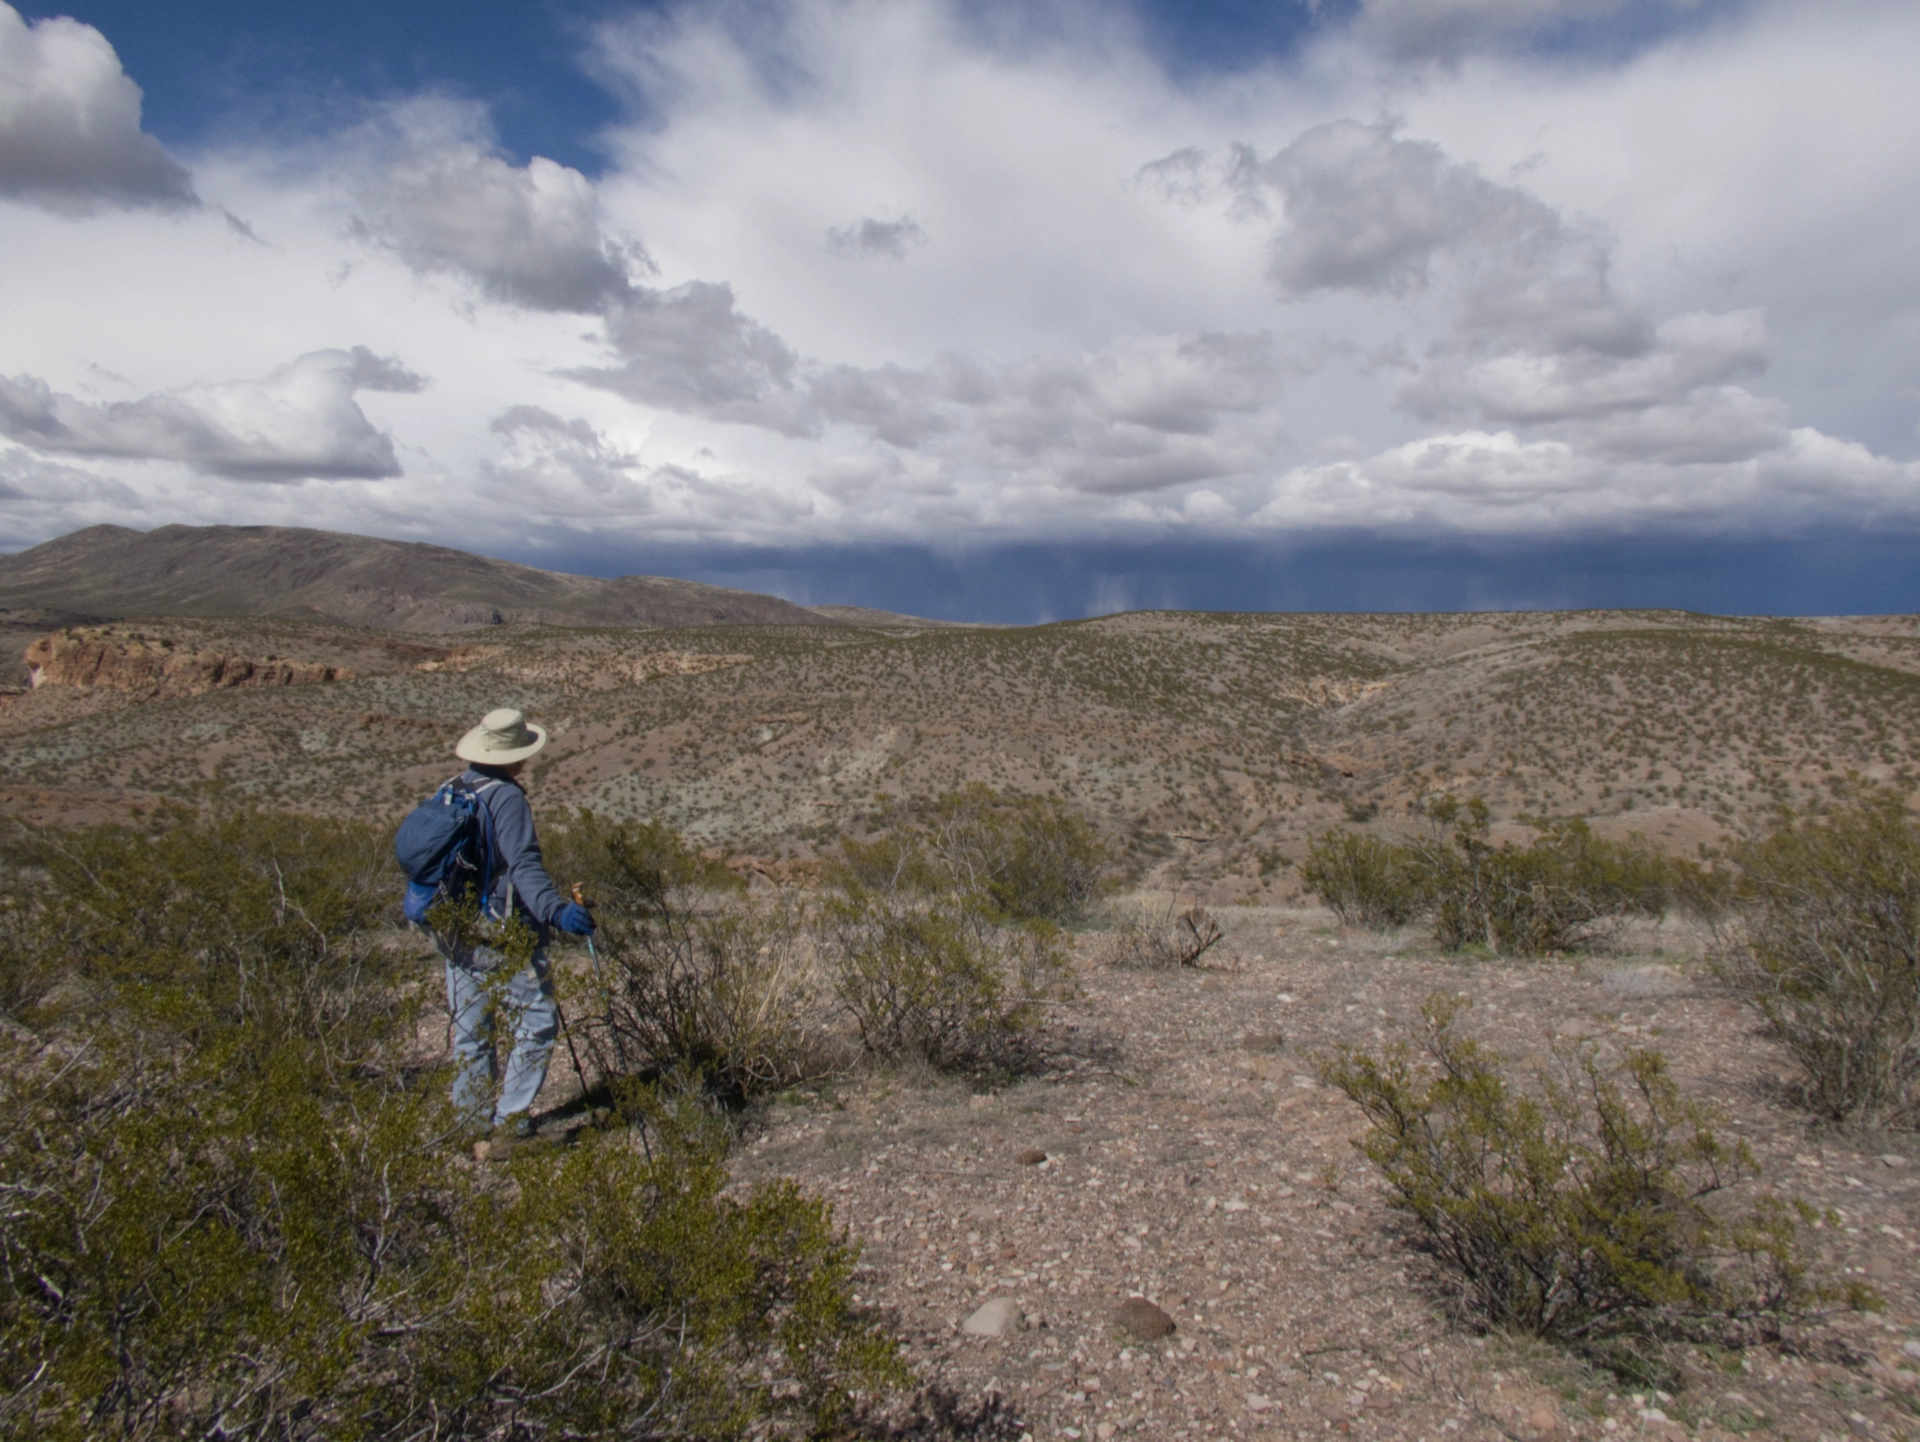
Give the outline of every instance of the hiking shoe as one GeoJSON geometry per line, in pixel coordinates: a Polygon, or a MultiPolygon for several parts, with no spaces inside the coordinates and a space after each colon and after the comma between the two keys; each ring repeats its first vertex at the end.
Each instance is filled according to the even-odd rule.
{"type": "Polygon", "coordinates": [[[496,1130],[487,1144],[487,1160],[494,1162],[503,1161],[520,1152],[547,1148],[556,1144],[556,1137],[539,1132],[525,1116],[513,1119],[496,1130]]]}

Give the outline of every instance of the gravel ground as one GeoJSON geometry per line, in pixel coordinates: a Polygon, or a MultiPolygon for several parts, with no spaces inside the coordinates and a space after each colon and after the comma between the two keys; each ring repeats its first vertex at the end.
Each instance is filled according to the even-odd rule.
{"type": "Polygon", "coordinates": [[[1340,931],[1327,912],[1235,908],[1217,968],[1170,973],[1117,970],[1099,963],[1107,937],[1081,936],[1080,995],[1055,1007],[1049,1025],[1069,1055],[1056,1071],[985,1095],[930,1077],[864,1075],[779,1101],[758,1119],[735,1160],[739,1181],[786,1175],[825,1195],[864,1249],[863,1296],[896,1316],[920,1377],[969,1397],[1000,1393],[1021,1425],[1005,1435],[1056,1438],[1346,1435],[1384,1438],[1751,1437],[1920,1437],[1920,1307],[1916,1304],[1920,1169],[1910,1143],[1811,1133],[1782,1098],[1783,1059],[1740,1011],[1688,978],[1695,941],[1670,927],[1628,936],[1610,957],[1528,962],[1442,958],[1416,934],[1387,938],[1340,931]],[[1423,997],[1438,989],[1468,994],[1467,1028],[1517,1061],[1541,1061],[1556,1035],[1660,1047],[1690,1095],[1712,1099],[1781,1188],[1840,1211],[1841,1225],[1820,1232],[1825,1264],[1866,1278],[1889,1303],[1880,1315],[1841,1314],[1743,1354],[1675,1346],[1666,1361],[1685,1382],[1673,1394],[1633,1388],[1534,1342],[1476,1335],[1450,1321],[1440,1280],[1402,1237],[1369,1165],[1350,1146],[1364,1126],[1355,1106],[1314,1080],[1313,1055],[1340,1041],[1368,1045],[1410,1033],[1423,997]],[[1175,1330],[1147,1341],[1116,1322],[1120,1304],[1138,1295],[1165,1309],[1175,1330]],[[962,1323],[994,1298],[1011,1299],[1016,1329],[1006,1336],[969,1336],[962,1323]]]}

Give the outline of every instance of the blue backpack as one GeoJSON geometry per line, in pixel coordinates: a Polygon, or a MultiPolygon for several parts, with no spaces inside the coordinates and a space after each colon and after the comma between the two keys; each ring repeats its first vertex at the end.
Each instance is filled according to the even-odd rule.
{"type": "Polygon", "coordinates": [[[484,905],[489,894],[496,851],[491,815],[479,796],[497,782],[476,785],[462,776],[448,782],[420,804],[401,823],[393,846],[396,859],[409,880],[402,908],[408,921],[424,925],[428,911],[443,896],[459,896],[473,889],[484,905]]]}

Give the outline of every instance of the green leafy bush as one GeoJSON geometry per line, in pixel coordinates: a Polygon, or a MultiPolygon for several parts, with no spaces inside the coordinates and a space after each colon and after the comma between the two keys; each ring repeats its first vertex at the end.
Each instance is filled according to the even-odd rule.
{"type": "Polygon", "coordinates": [[[1499,953],[1542,954],[1592,945],[1630,916],[1658,917],[1666,909],[1673,886],[1674,865],[1640,842],[1619,844],[1596,838],[1583,820],[1531,820],[1540,833],[1528,846],[1490,844],[1491,813],[1479,797],[1463,803],[1445,795],[1426,805],[1433,835],[1409,844],[1334,830],[1315,838],[1301,872],[1308,884],[1346,923],[1383,929],[1427,918],[1437,941],[1449,951],[1478,942],[1499,953]]]}
{"type": "Polygon", "coordinates": [[[466,1218],[468,1245],[492,1254],[491,1265],[453,1290],[428,1337],[388,1358],[370,1399],[384,1435],[402,1436],[439,1426],[457,1436],[818,1436],[848,1420],[859,1394],[906,1380],[896,1348],[877,1321],[850,1302],[857,1251],[834,1229],[828,1207],[784,1180],[763,1184],[739,1201],[724,1195],[726,1130],[695,1106],[648,1110],[653,1140],[645,1155],[625,1137],[600,1138],[565,1152],[520,1153],[513,1162],[513,1190],[487,1194],[466,1218]]]}
{"type": "Polygon", "coordinates": [[[1803,1232],[1820,1219],[1812,1208],[1762,1194],[1740,1209],[1707,1201],[1753,1177],[1756,1165],[1744,1143],[1722,1144],[1706,1109],[1682,1097],[1658,1052],[1631,1051],[1618,1068],[1605,1067],[1591,1047],[1563,1049],[1531,1090],[1514,1087],[1494,1055],[1456,1031],[1463,998],[1429,997],[1422,1047],[1400,1043],[1377,1055],[1347,1047],[1323,1062],[1320,1074],[1361,1106],[1372,1125],[1359,1146],[1388,1180],[1393,1204],[1416,1221],[1423,1241],[1458,1287],[1461,1306],[1477,1321],[1600,1350],[1608,1339],[1633,1331],[1757,1320],[1768,1326],[1822,1298],[1867,1304],[1864,1291],[1839,1292],[1810,1279],[1803,1232]]]}
{"type": "Polygon", "coordinates": [[[1313,840],[1299,870],[1303,881],[1348,925],[1384,930],[1409,923],[1425,912],[1430,904],[1418,855],[1408,848],[1394,845],[1374,836],[1331,828],[1313,840]]]}
{"type": "Polygon", "coordinates": [[[1734,919],[1713,964],[1722,983],[1762,1015],[1786,1048],[1801,1074],[1807,1104],[1829,1122],[1911,1129],[1920,1126],[1920,830],[1897,794],[1865,794],[1824,818],[1788,819],[1771,836],[1735,850],[1734,919]]]}
{"type": "Polygon", "coordinates": [[[1592,944],[1628,916],[1660,917],[1668,898],[1668,864],[1646,845],[1611,843],[1595,837],[1583,820],[1537,821],[1540,834],[1527,847],[1489,844],[1489,811],[1478,797],[1463,804],[1445,796],[1427,807],[1431,823],[1451,836],[1421,847],[1419,858],[1438,942],[1450,951],[1471,942],[1484,942],[1491,950],[1535,955],[1592,944]]]}
{"type": "Polygon", "coordinates": [[[1060,923],[1080,918],[1106,887],[1112,866],[1108,848],[1088,820],[1051,798],[1015,797],[975,783],[927,801],[892,803],[877,818],[882,834],[874,841],[843,840],[842,873],[851,884],[871,890],[911,889],[930,894],[963,896],[968,906],[1006,922],[1045,920],[1060,923]]]}
{"type": "Polygon", "coordinates": [[[438,983],[433,958],[384,923],[396,893],[385,836],[355,825],[242,815],[212,824],[171,816],[150,827],[13,835],[0,856],[0,897],[9,943],[43,960],[39,980],[12,989],[0,1049],[0,1256],[0,1435],[43,1438],[252,1436],[288,1438],[583,1435],[812,1436],[849,1414],[861,1393],[894,1385],[901,1373],[887,1334],[851,1301],[852,1251],[821,1205],[783,1186],[726,1197],[721,1137],[685,1116],[651,1112],[648,1132],[593,1136],[565,1154],[516,1156],[510,1176],[478,1166],[456,1145],[443,1072],[419,1069],[417,1000],[438,983]]]}

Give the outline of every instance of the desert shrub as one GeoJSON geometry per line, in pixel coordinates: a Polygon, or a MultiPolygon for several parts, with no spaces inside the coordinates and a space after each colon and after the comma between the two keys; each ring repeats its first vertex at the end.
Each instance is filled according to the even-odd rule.
{"type": "Polygon", "coordinates": [[[1438,942],[1450,951],[1477,940],[1494,950],[1536,955],[1591,944],[1630,916],[1659,917],[1668,898],[1668,867],[1662,858],[1645,845],[1612,843],[1596,838],[1583,820],[1539,821],[1540,834],[1527,847],[1489,844],[1489,812],[1479,797],[1462,804],[1447,796],[1428,805],[1428,817],[1438,830],[1452,829],[1450,837],[1420,847],[1420,861],[1438,942]]]}
{"type": "Polygon", "coordinates": [[[1812,1208],[1761,1194],[1743,1208],[1708,1201],[1754,1176],[1755,1164],[1745,1144],[1720,1142],[1707,1109],[1682,1097],[1658,1052],[1630,1051],[1618,1067],[1604,1066],[1592,1046],[1562,1049],[1532,1089],[1515,1087],[1494,1055],[1455,1029],[1464,998],[1429,997],[1423,1046],[1395,1045],[1376,1055],[1347,1047],[1322,1062],[1321,1075],[1361,1106],[1372,1126],[1358,1146],[1386,1177],[1393,1205],[1413,1219],[1425,1244],[1457,1286],[1464,1311],[1477,1322],[1603,1350],[1608,1339],[1635,1331],[1758,1320],[1766,1325],[1824,1298],[1868,1303],[1864,1292],[1840,1292],[1812,1281],[1804,1248],[1804,1230],[1821,1219],[1812,1208]]]}
{"type": "Polygon", "coordinates": [[[1006,795],[976,783],[926,801],[892,803],[875,818],[881,833],[874,841],[843,840],[842,874],[851,884],[870,889],[912,889],[931,894],[963,893],[971,907],[1005,921],[1049,920],[1058,923],[1080,918],[1109,882],[1112,866],[1110,852],[1090,822],[1054,799],[1006,795]]]}
{"type": "Polygon", "coordinates": [[[829,1208],[785,1180],[759,1185],[742,1199],[724,1196],[726,1132],[707,1112],[686,1106],[648,1116],[653,1141],[646,1154],[619,1137],[598,1138],[565,1152],[521,1154],[513,1163],[513,1191],[487,1194],[466,1220],[469,1244],[492,1250],[500,1260],[454,1291],[428,1337],[388,1360],[368,1401],[384,1435],[668,1437],[818,1436],[845,1422],[860,1394],[906,1380],[897,1349],[876,1320],[850,1302],[857,1251],[832,1225],[829,1208]]]}
{"type": "Polygon", "coordinates": [[[743,893],[746,884],[723,864],[705,859],[672,827],[658,819],[644,822],[611,820],[583,807],[551,834],[546,858],[550,874],[566,888],[577,882],[598,906],[620,915],[633,917],[661,914],[691,893],[743,893]]]}
{"type": "Polygon", "coordinates": [[[837,1065],[838,1049],[824,1022],[831,1008],[805,921],[791,902],[756,908],[734,903],[700,911],[673,904],[656,913],[624,914],[611,905],[596,908],[601,925],[589,971],[565,998],[599,1081],[608,1086],[627,1078],[698,1077],[709,1090],[727,1099],[745,1099],[824,1074],[837,1065]]]}
{"type": "Polygon", "coordinates": [[[1171,901],[1157,914],[1147,910],[1144,903],[1140,917],[1126,920],[1118,927],[1108,954],[1109,964],[1121,968],[1174,969],[1199,966],[1202,958],[1225,937],[1217,919],[1198,905],[1175,913],[1175,902],[1171,901]]]}
{"type": "Polygon", "coordinates": [[[627,1082],[665,1077],[698,1078],[711,1093],[740,1100],[818,1075],[834,1064],[834,1049],[822,1023],[828,1007],[802,917],[791,902],[753,908],[740,902],[744,884],[723,866],[703,860],[673,829],[660,822],[613,822],[582,810],[557,838],[551,859],[556,875],[580,882],[600,924],[585,973],[563,978],[562,1001],[599,1086],[618,1092],[627,1082]]]}
{"type": "Polygon", "coordinates": [[[1431,923],[1436,941],[1450,951],[1478,942],[1496,951],[1535,955],[1593,945],[1631,916],[1661,916],[1673,890],[1675,866],[1643,844],[1605,842],[1581,820],[1534,820],[1540,834],[1528,846],[1490,844],[1491,814],[1480,797],[1463,803],[1445,795],[1426,805],[1433,834],[1407,844],[1331,830],[1314,840],[1301,872],[1308,885],[1347,922],[1382,929],[1424,917],[1431,923]]]}
{"type": "Polygon", "coordinates": [[[678,1117],[657,1117],[644,1155],[622,1131],[562,1155],[516,1157],[511,1178],[475,1165],[456,1144],[443,1073],[418,1066],[416,996],[432,993],[431,958],[383,925],[396,897],[384,834],[347,824],[242,816],[211,824],[171,816],[150,827],[12,835],[0,857],[0,906],[54,978],[12,1009],[0,1045],[0,1257],[0,1436],[530,1437],[536,1435],[813,1435],[899,1372],[885,1334],[850,1301],[851,1252],[821,1206],[784,1187],[726,1198],[719,1139],[678,1117]]]}
{"type": "Polygon", "coordinates": [[[1827,1121],[1910,1129],[1920,1125],[1920,831],[1897,794],[1867,794],[1821,818],[1788,819],[1772,835],[1736,850],[1735,917],[1713,963],[1722,983],[1764,1017],[1799,1069],[1808,1105],[1827,1121]]]}
{"type": "Polygon", "coordinates": [[[1315,838],[1299,868],[1303,881],[1345,924],[1384,930],[1408,923],[1427,910],[1428,898],[1418,855],[1410,849],[1372,836],[1332,828],[1315,838]]]}
{"type": "Polygon", "coordinates": [[[931,901],[903,889],[876,891],[852,886],[829,905],[821,936],[837,996],[868,1054],[890,1060],[919,1060],[945,1070],[1019,1070],[1041,1017],[1040,996],[1065,968],[1055,929],[1043,922],[1006,926],[961,895],[931,901]]]}

